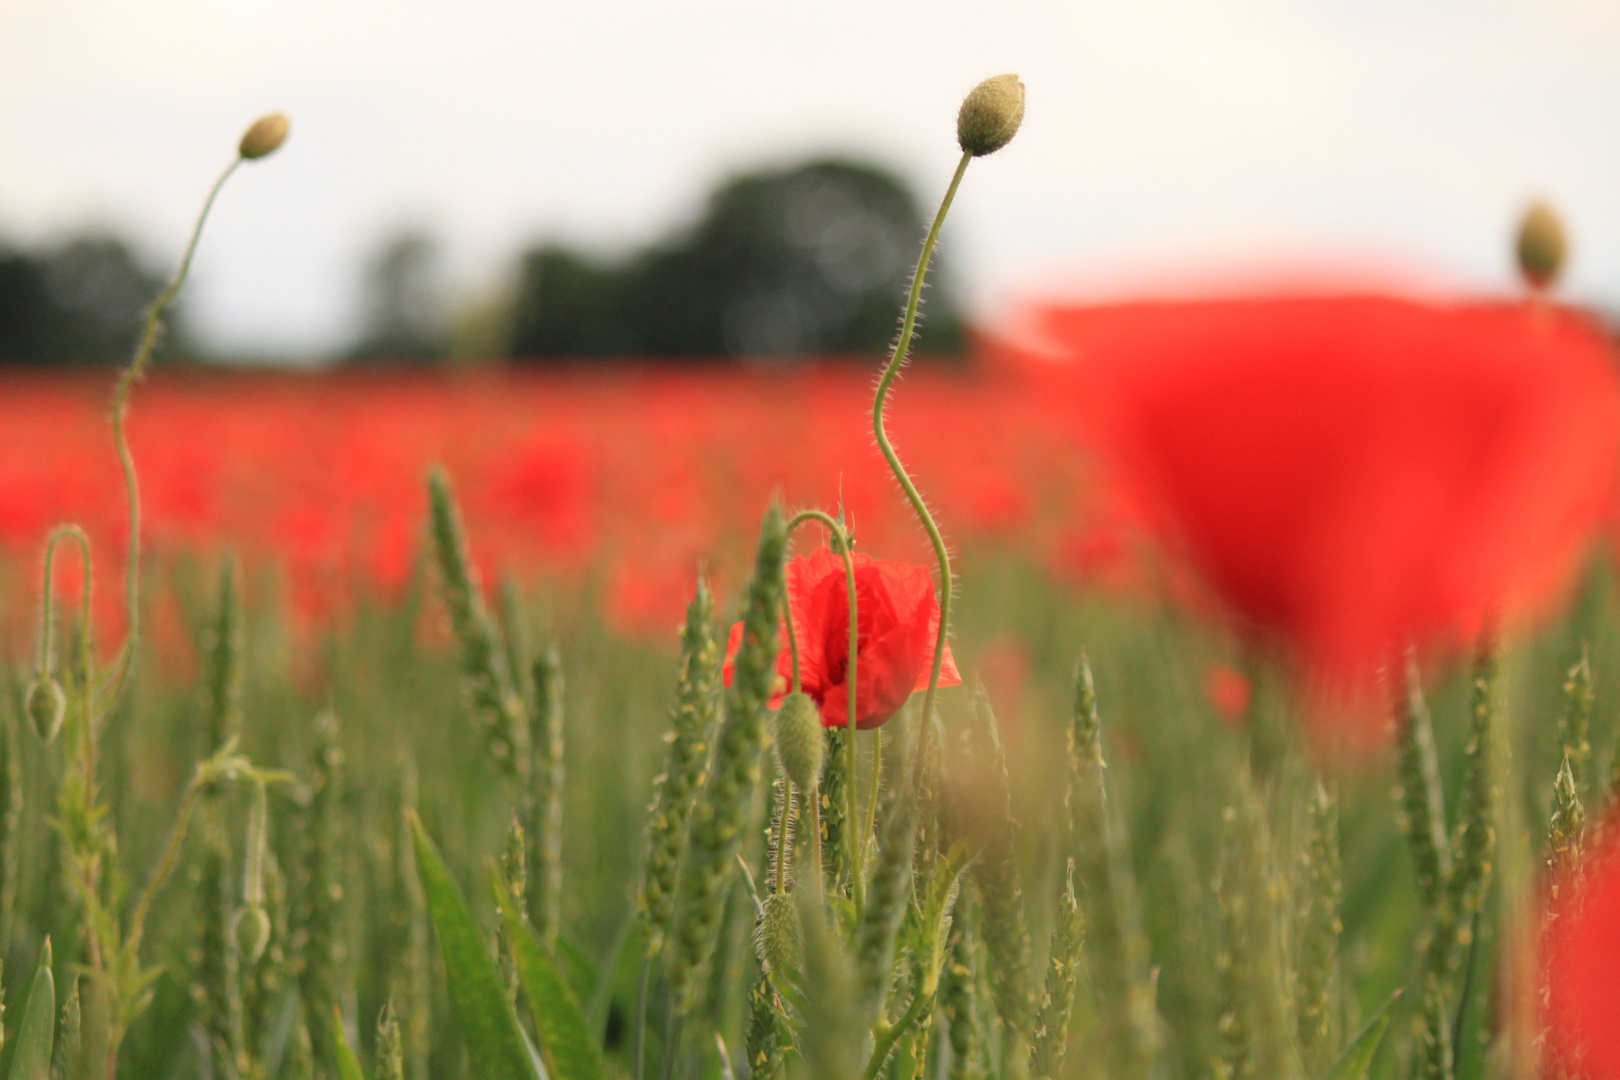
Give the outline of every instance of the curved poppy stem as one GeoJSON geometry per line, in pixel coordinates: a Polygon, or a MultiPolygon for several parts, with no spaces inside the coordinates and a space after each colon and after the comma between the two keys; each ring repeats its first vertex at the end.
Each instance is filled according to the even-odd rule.
{"type": "Polygon", "coordinates": [[[81,594],[81,635],[88,635],[91,612],[91,600],[90,593],[92,564],[90,542],[84,530],[76,525],[69,524],[56,527],[48,537],[44,557],[44,588],[40,643],[39,671],[42,676],[51,675],[54,634],[54,563],[58,544],[64,540],[72,540],[78,545],[81,555],[83,579],[81,594]]]}
{"type": "Polygon", "coordinates": [[[140,339],[133,357],[118,379],[114,391],[112,413],[113,436],[125,482],[129,512],[129,531],[126,574],[126,638],[119,655],[106,706],[109,710],[120,696],[134,662],[139,639],[140,504],[138,478],[124,428],[129,396],[134,385],[146,372],[162,326],[162,317],[185,283],[206,220],[221,189],[244,159],[238,155],[222,172],[209,190],[195,223],[175,276],[156,298],[146,314],[140,339]]]}
{"type": "MultiPolygon", "coordinates": [[[[790,541],[796,527],[808,521],[820,522],[832,535],[834,544],[844,563],[849,614],[849,633],[846,681],[848,692],[846,755],[847,797],[846,819],[852,830],[858,821],[858,792],[855,736],[858,712],[857,660],[859,635],[858,628],[857,591],[853,565],[853,555],[847,532],[839,522],[823,511],[811,509],[799,512],[788,522],[786,533],[790,541]]],[[[864,901],[861,860],[856,852],[851,857],[852,894],[857,915],[862,911],[864,901]]],[[[790,600],[787,622],[793,669],[793,687],[797,693],[801,686],[798,647],[793,625],[790,600]]],[[[816,843],[819,847],[819,826],[816,843]]]]}
{"type": "Polygon", "coordinates": [[[913,276],[901,331],[892,355],[878,383],[873,404],[873,428],[877,443],[932,543],[940,572],[940,619],[928,684],[923,703],[924,731],[926,735],[941,674],[948,633],[951,598],[953,585],[947,549],[942,536],[925,502],[901,462],[888,437],[885,427],[885,406],[888,393],[907,358],[914,334],[916,319],[925,277],[943,223],[973,155],[964,151],[931,226],[913,276]]]}
{"type": "Polygon", "coordinates": [[[79,766],[83,773],[84,792],[94,792],[96,763],[95,724],[91,716],[93,693],[91,666],[91,586],[92,562],[90,541],[83,528],[69,523],[54,529],[48,537],[44,562],[44,590],[41,635],[40,673],[43,678],[51,676],[54,629],[54,565],[57,546],[61,541],[71,539],[79,547],[82,565],[81,607],[75,675],[69,683],[79,703],[76,723],[84,726],[78,737],[79,766]]]}

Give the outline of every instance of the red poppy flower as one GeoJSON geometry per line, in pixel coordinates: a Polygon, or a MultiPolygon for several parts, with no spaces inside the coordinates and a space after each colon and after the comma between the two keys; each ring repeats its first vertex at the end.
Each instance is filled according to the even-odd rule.
{"type": "MultiPolygon", "coordinates": [[[[880,726],[898,712],[912,692],[926,690],[941,618],[929,569],[857,553],[853,555],[858,619],[857,670],[857,727],[863,730],[880,726]]],[[[848,661],[849,607],[843,559],[823,546],[809,555],[792,558],[786,569],[789,615],[798,642],[802,688],[819,706],[824,727],[842,727],[848,723],[848,661]]],[[[731,685],[734,660],[743,633],[740,621],[731,628],[723,674],[725,684],[731,685]]],[[[957,685],[962,682],[947,643],[939,686],[957,685]]],[[[792,685],[792,657],[785,644],[777,665],[785,688],[792,685]]],[[[774,708],[785,694],[785,689],[770,702],[774,708]]]]}
{"type": "Polygon", "coordinates": [[[1611,841],[1606,849],[1586,861],[1584,882],[1573,888],[1566,885],[1551,906],[1542,942],[1547,1034],[1548,1074],[1588,1080],[1610,1080],[1620,1076],[1620,959],[1620,845],[1611,841]]]}
{"type": "Polygon", "coordinates": [[[1620,441],[1620,395],[1602,334],[1572,313],[1525,305],[1436,306],[1384,297],[1359,296],[1134,304],[1097,308],[1051,308],[1036,314],[1038,348],[1012,348],[1013,355],[1050,360],[1051,396],[1079,424],[1125,496],[1145,510],[1148,529],[1188,566],[1238,624],[1287,646],[1318,675],[1364,677],[1405,644],[1457,643],[1489,620],[1533,614],[1567,581],[1604,505],[1620,441]]]}

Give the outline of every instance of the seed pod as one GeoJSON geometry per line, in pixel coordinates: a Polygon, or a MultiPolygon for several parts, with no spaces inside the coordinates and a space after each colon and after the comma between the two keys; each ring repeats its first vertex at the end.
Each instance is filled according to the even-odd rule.
{"type": "Polygon", "coordinates": [[[790,893],[776,892],[765,897],[756,933],[756,948],[762,968],[768,973],[783,973],[801,971],[803,964],[803,941],[796,902],[790,893]]]}
{"type": "Polygon", "coordinates": [[[285,142],[290,130],[290,122],[284,114],[276,112],[264,116],[255,121],[244,134],[239,145],[239,156],[245,160],[257,160],[274,152],[285,142]]]}
{"type": "Polygon", "coordinates": [[[26,695],[26,710],[39,737],[47,744],[54,740],[63,723],[67,704],[65,691],[57,680],[48,674],[41,673],[29,685],[26,695]]]}
{"type": "Polygon", "coordinates": [[[249,965],[256,963],[263,954],[268,945],[271,932],[271,922],[267,911],[261,906],[241,907],[237,913],[233,930],[241,961],[249,965]]]}
{"type": "Polygon", "coordinates": [[[1561,271],[1567,255],[1567,240],[1563,226],[1556,212],[1546,202],[1536,201],[1527,208],[1521,220],[1516,242],[1516,257],[1521,274],[1532,290],[1545,290],[1555,282],[1561,271]]]}
{"type": "Polygon", "coordinates": [[[959,145],[964,152],[976,157],[990,154],[1006,145],[1019,130],[1025,111],[1025,87],[1017,75],[1003,74],[983,80],[965,98],[959,111],[957,124],[959,145]]]}
{"type": "Polygon", "coordinates": [[[799,791],[809,793],[816,788],[823,761],[824,739],[818,710],[812,698],[802,693],[794,693],[787,696],[776,718],[776,739],[778,753],[784,773],[799,791]]]}

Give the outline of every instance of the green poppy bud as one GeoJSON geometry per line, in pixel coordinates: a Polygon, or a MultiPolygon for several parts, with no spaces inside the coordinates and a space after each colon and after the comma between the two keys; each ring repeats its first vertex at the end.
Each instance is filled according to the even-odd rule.
{"type": "Polygon", "coordinates": [[[32,681],[27,690],[25,703],[27,712],[39,737],[47,744],[54,740],[63,723],[67,704],[65,691],[57,680],[48,674],[41,673],[32,681]]]}
{"type": "Polygon", "coordinates": [[[255,160],[265,157],[277,150],[287,138],[290,130],[290,122],[284,114],[278,112],[269,114],[258,119],[247,129],[239,145],[239,156],[245,160],[255,160]]]}
{"type": "Polygon", "coordinates": [[[1567,240],[1563,226],[1556,212],[1546,202],[1536,201],[1529,206],[1522,217],[1517,237],[1516,248],[1517,262],[1523,278],[1533,289],[1542,290],[1551,286],[1559,275],[1567,256],[1567,240]]]}
{"type": "Polygon", "coordinates": [[[957,126],[959,145],[963,151],[976,157],[992,153],[1006,145],[1019,130],[1025,111],[1025,87],[1017,75],[1003,74],[983,80],[965,98],[959,111],[957,126]]]}
{"type": "Polygon", "coordinates": [[[801,692],[788,695],[776,717],[776,746],[784,773],[797,789],[807,793],[815,789],[823,763],[824,739],[819,710],[814,701],[806,694],[801,692]]]}
{"type": "Polygon", "coordinates": [[[759,924],[756,933],[756,947],[761,965],[766,972],[788,972],[801,970],[803,962],[803,940],[796,903],[791,895],[779,892],[768,895],[764,900],[759,924]]]}
{"type": "Polygon", "coordinates": [[[248,965],[256,963],[263,954],[268,944],[271,931],[270,917],[262,906],[254,905],[238,909],[233,929],[241,961],[248,965]]]}

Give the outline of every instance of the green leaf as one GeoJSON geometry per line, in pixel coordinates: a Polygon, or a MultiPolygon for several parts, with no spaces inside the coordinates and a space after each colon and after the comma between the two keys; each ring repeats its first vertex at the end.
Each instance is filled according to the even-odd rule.
{"type": "Polygon", "coordinates": [[[414,812],[408,816],[413,835],[419,877],[440,945],[452,1009],[460,1025],[472,1065],[471,1074],[483,1080],[539,1080],[530,1051],[497,968],[485,946],[484,937],[463,896],[414,812]]]}
{"type": "Polygon", "coordinates": [[[51,945],[47,937],[17,1033],[15,1050],[7,1080],[49,1080],[56,1021],[56,1007],[51,945]]]}
{"type": "Polygon", "coordinates": [[[1392,1008],[1402,992],[1397,989],[1364,1027],[1325,1076],[1324,1080],[1364,1080],[1388,1029],[1392,1016],[1392,1008]]]}
{"type": "Polygon", "coordinates": [[[513,903],[497,870],[492,872],[492,883],[504,922],[505,937],[527,1001],[549,1080],[604,1080],[605,1073],[600,1046],[588,1028],[580,1005],[555,959],[513,903]]]}
{"type": "Polygon", "coordinates": [[[599,975],[596,966],[579,946],[560,933],[556,938],[554,956],[564,972],[569,986],[577,1000],[584,1002],[591,1000],[599,980],[599,975]]]}
{"type": "Polygon", "coordinates": [[[348,1044],[340,1010],[333,1008],[333,1032],[337,1053],[337,1060],[339,1080],[366,1080],[355,1053],[348,1044]]]}

